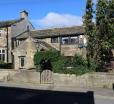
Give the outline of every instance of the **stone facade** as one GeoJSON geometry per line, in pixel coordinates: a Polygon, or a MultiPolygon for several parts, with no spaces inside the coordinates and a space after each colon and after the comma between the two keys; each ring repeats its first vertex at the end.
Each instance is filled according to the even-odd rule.
{"type": "Polygon", "coordinates": [[[14,60],[14,69],[29,69],[34,68],[34,61],[33,63],[34,54],[35,54],[37,50],[32,38],[30,37],[24,41],[23,44],[20,45],[20,46],[13,50],[14,60]]]}
{"type": "MultiPolygon", "coordinates": [[[[33,29],[33,27],[31,23],[29,22],[28,17],[28,13],[25,11],[23,11],[20,13],[21,17],[19,19],[15,20],[4,21],[0,21],[0,60],[5,62],[6,63],[13,63],[12,49],[13,51],[15,44],[15,42],[13,41],[15,37],[16,36],[22,33],[27,30],[27,26],[31,29],[33,29]]],[[[18,44],[19,46],[19,43],[18,44]]]]}
{"type": "Polygon", "coordinates": [[[7,62],[7,41],[6,37],[7,37],[6,29],[4,28],[0,28],[0,60],[6,62],[7,62]]]}
{"type": "MultiPolygon", "coordinates": [[[[65,56],[71,56],[71,57],[75,55],[75,54],[79,54],[85,57],[86,57],[86,48],[85,47],[81,48],[80,49],[79,44],[61,44],[60,40],[58,38],[58,42],[57,43],[53,43],[51,40],[51,38],[46,38],[41,40],[47,43],[51,46],[55,48],[56,50],[61,51],[61,55],[62,54],[65,56]]],[[[79,35],[79,39],[82,38],[83,36],[83,40],[87,41],[86,40],[86,37],[83,35],[82,37],[80,36],[79,35]]],[[[84,44],[87,44],[86,41],[84,44]]]]}

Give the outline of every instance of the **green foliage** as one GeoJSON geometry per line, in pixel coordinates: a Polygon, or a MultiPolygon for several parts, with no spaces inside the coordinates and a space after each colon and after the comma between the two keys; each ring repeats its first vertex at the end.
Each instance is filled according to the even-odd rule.
{"type": "Polygon", "coordinates": [[[82,66],[87,66],[87,60],[85,59],[80,55],[78,55],[76,54],[73,58],[73,66],[75,67],[79,65],[82,66]]]}
{"type": "Polygon", "coordinates": [[[62,70],[64,67],[64,62],[65,64],[64,60],[64,56],[61,56],[58,51],[54,51],[50,50],[48,51],[38,52],[38,50],[34,56],[34,64],[36,65],[37,69],[39,68],[40,70],[40,66],[39,65],[41,60],[44,59],[50,59],[51,63],[52,63],[53,69],[54,71],[58,70],[62,70]]]}
{"type": "Polygon", "coordinates": [[[10,63],[6,63],[2,61],[0,61],[0,69],[12,69],[13,67],[14,66],[10,63]]]}
{"type": "Polygon", "coordinates": [[[64,67],[69,67],[73,66],[73,57],[64,57],[64,61],[65,59],[64,63],[64,67]]]}
{"type": "Polygon", "coordinates": [[[64,72],[65,60],[66,59],[62,56],[59,56],[58,60],[53,62],[52,64],[53,66],[53,71],[56,72],[64,72]]]}
{"type": "Polygon", "coordinates": [[[114,7],[112,8],[112,4],[114,5],[112,2],[114,1],[112,0],[98,0],[97,5],[96,12],[97,10],[96,15],[96,34],[97,40],[96,45],[97,43],[96,52],[97,50],[96,54],[97,52],[96,57],[96,61],[99,65],[99,69],[102,69],[103,65],[107,62],[107,56],[110,56],[107,54],[111,54],[109,53],[114,44],[113,45],[114,37],[114,32],[112,18],[111,16],[112,12],[113,9],[113,14],[114,12],[114,7]]]}
{"type": "Polygon", "coordinates": [[[92,0],[87,0],[86,9],[86,11],[84,17],[85,34],[87,38],[87,60],[89,68],[90,66],[90,61],[93,60],[94,60],[94,62],[98,65],[99,69],[102,69],[104,63],[105,64],[107,60],[107,55],[110,56],[107,54],[111,54],[109,53],[112,48],[114,48],[114,0],[98,0],[97,3],[95,12],[93,10],[93,5],[92,0]],[[93,13],[97,13],[96,14],[95,23],[92,22],[93,17],[93,13]],[[105,49],[105,53],[104,51],[105,49]]]}
{"type": "Polygon", "coordinates": [[[43,59],[50,59],[52,63],[53,62],[57,60],[58,60],[59,56],[59,53],[57,51],[53,51],[49,50],[50,51],[40,51],[42,52],[37,51],[34,56],[34,63],[35,65],[39,65],[40,61],[43,59]]]}
{"type": "Polygon", "coordinates": [[[35,65],[39,66],[38,67],[36,67],[40,69],[39,64],[42,58],[49,59],[50,59],[53,67],[53,71],[56,73],[72,74],[80,75],[88,72],[92,72],[94,71],[94,67],[92,62],[92,67],[90,68],[87,67],[87,60],[83,58],[83,57],[79,55],[75,55],[75,56],[70,58],[66,57],[65,57],[61,55],[57,52],[55,51],[53,51],[49,50],[51,51],[40,52],[36,52],[35,56],[34,54],[34,59],[35,65]]]}
{"type": "Polygon", "coordinates": [[[5,62],[0,60],[0,65],[6,64],[5,63],[5,62]]]}
{"type": "Polygon", "coordinates": [[[84,16],[84,22],[83,20],[85,28],[85,33],[87,40],[87,49],[86,47],[87,51],[87,59],[88,67],[90,67],[90,61],[93,57],[94,59],[95,49],[95,39],[94,28],[95,30],[94,23],[92,22],[94,10],[93,9],[93,4],[92,0],[87,0],[86,7],[86,12],[84,16]]]}

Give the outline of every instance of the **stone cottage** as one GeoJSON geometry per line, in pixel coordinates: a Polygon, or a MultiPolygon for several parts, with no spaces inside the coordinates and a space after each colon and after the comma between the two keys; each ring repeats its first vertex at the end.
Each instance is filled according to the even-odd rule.
{"type": "Polygon", "coordinates": [[[24,11],[20,12],[20,18],[16,20],[2,21],[0,23],[0,60],[5,62],[6,63],[12,63],[14,67],[14,69],[27,69],[34,68],[33,58],[36,51],[43,51],[51,49],[55,50],[60,51],[60,53],[67,57],[71,57],[75,55],[76,53],[85,56],[86,54],[86,44],[87,46],[86,38],[84,34],[84,27],[82,26],[66,27],[62,28],[58,28],[41,30],[36,30],[31,23],[28,18],[28,12],[24,11]]]}
{"type": "Polygon", "coordinates": [[[20,13],[20,17],[19,19],[11,20],[4,21],[0,21],[0,60],[5,62],[8,63],[12,63],[12,53],[13,47],[14,45],[18,45],[19,43],[17,40],[16,44],[13,44],[13,40],[15,36],[17,36],[27,30],[28,25],[30,29],[34,29],[33,25],[31,23],[28,19],[28,12],[24,11],[23,11],[21,12],[20,13]]]}

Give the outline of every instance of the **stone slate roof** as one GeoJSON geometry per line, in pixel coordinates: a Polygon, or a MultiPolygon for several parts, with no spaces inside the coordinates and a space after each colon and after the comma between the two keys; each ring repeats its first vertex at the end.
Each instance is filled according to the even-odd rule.
{"type": "Polygon", "coordinates": [[[75,27],[71,27],[59,28],[50,29],[42,30],[33,30],[29,32],[26,31],[16,37],[18,39],[24,39],[28,37],[30,35],[34,38],[46,38],[50,37],[63,36],[68,36],[72,35],[76,36],[77,35],[83,35],[84,33],[84,27],[82,26],[73,26],[75,27]]]}
{"type": "Polygon", "coordinates": [[[57,52],[57,49],[53,47],[49,44],[46,42],[38,40],[38,41],[35,43],[40,44],[48,48],[49,49],[56,50],[57,52]]]}
{"type": "Polygon", "coordinates": [[[29,26],[30,29],[33,29],[34,28],[30,21],[27,19],[19,18],[21,19],[14,20],[4,21],[0,21],[0,28],[8,27],[11,26],[12,30],[11,28],[12,37],[15,37],[27,30],[27,26],[29,26]]]}
{"type": "Polygon", "coordinates": [[[16,20],[12,20],[4,21],[0,21],[0,26],[1,28],[10,26],[23,20],[24,19],[18,19],[16,20]]]}
{"type": "Polygon", "coordinates": [[[18,35],[23,33],[23,32],[27,30],[27,26],[29,26],[29,28],[31,31],[34,27],[33,26],[28,19],[24,19],[24,20],[14,25],[16,26],[13,26],[12,24],[12,28],[11,33],[12,31],[12,37],[14,37],[18,36],[18,35]]]}

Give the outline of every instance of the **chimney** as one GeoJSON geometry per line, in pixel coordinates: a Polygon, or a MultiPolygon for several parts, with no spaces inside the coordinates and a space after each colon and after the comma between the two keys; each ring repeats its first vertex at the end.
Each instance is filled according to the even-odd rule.
{"type": "Polygon", "coordinates": [[[20,18],[24,19],[28,18],[28,12],[24,10],[25,11],[20,12],[20,18]]]}

